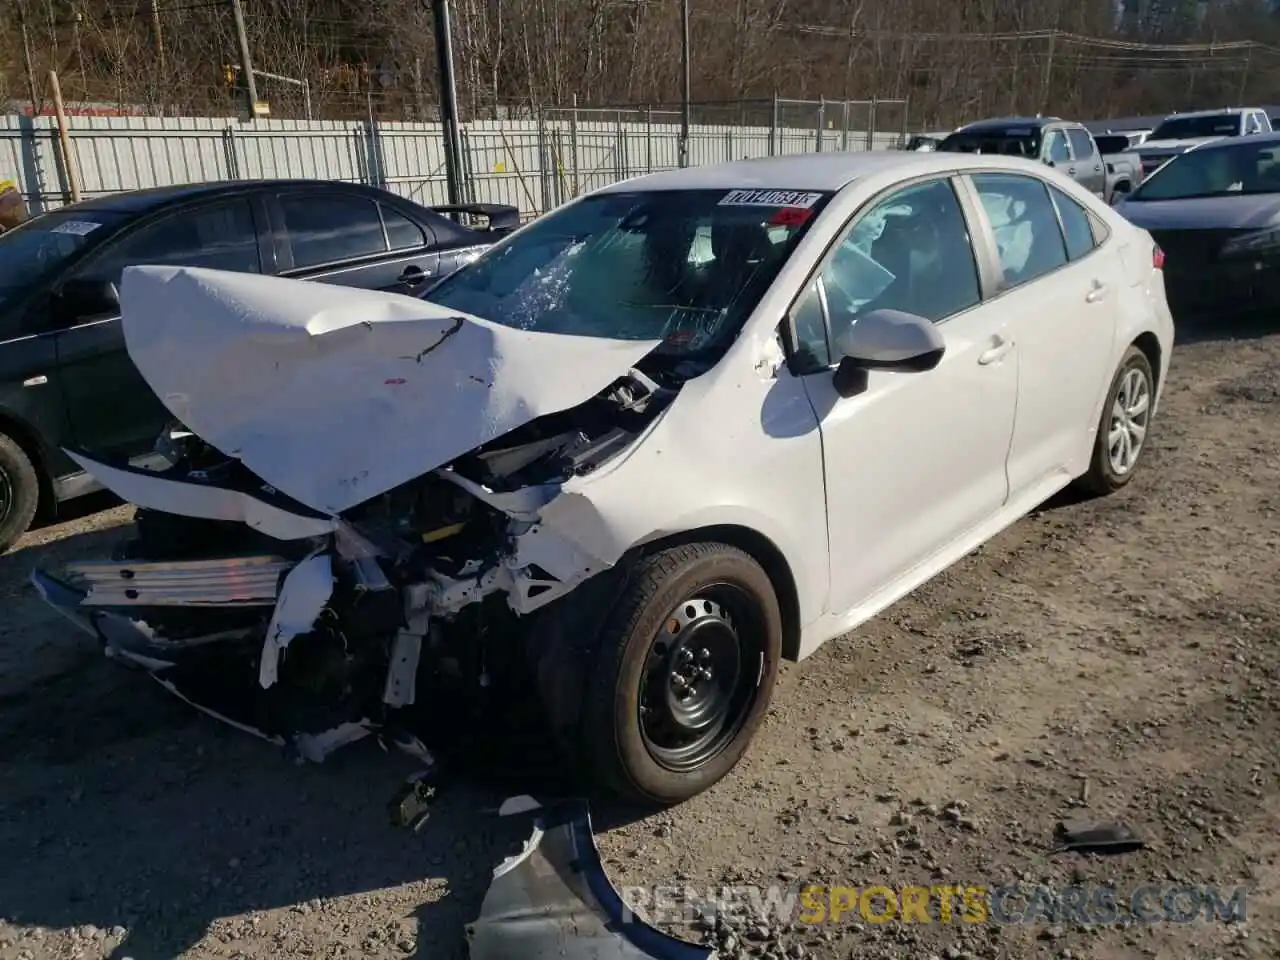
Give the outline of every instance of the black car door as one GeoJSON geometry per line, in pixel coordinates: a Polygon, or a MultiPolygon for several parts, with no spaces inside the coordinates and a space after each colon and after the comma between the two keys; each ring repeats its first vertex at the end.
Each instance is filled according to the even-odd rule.
{"type": "Polygon", "coordinates": [[[414,295],[426,288],[439,272],[435,233],[390,201],[337,188],[289,190],[274,196],[271,211],[280,273],[286,277],[414,295]]]}
{"type": "MultiPolygon", "coordinates": [[[[61,317],[62,330],[56,335],[57,357],[72,433],[78,445],[116,457],[130,457],[149,452],[161,430],[172,417],[140,375],[127,354],[118,310],[105,313],[61,317]]],[[[106,244],[63,281],[108,281],[118,284],[125,266],[148,264],[184,265],[254,273],[261,272],[259,237],[253,202],[244,195],[188,207],[145,221],[106,244]]]]}

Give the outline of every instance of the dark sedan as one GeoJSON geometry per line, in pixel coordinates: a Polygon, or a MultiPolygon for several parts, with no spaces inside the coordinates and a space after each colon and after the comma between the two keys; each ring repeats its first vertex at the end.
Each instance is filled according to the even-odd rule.
{"type": "Polygon", "coordinates": [[[134,368],[126,352],[119,316],[118,285],[124,266],[143,264],[171,264],[275,275],[417,295],[519,225],[517,209],[498,205],[427,208],[376,188],[339,182],[262,180],[186,185],[120,193],[67,206],[34,219],[0,236],[0,552],[20,537],[37,513],[97,488],[60,449],[70,445],[146,464],[170,415],[134,368]],[[486,230],[465,226],[445,214],[474,213],[489,220],[486,230]]]}
{"type": "Polygon", "coordinates": [[[1280,308],[1280,134],[1263,134],[1250,137],[1224,139],[1199,145],[1170,160],[1115,209],[1131,222],[1149,231],[1165,255],[1164,276],[1168,300],[1176,319],[1216,318],[1280,308]]]}

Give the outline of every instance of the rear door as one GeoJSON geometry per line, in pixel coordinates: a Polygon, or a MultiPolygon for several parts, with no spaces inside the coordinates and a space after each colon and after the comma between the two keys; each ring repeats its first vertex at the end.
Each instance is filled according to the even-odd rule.
{"type": "MultiPolygon", "coordinates": [[[[128,357],[119,314],[58,318],[65,326],[55,336],[57,361],[72,432],[77,445],[112,456],[127,457],[150,452],[159,433],[171,417],[128,357]]],[[[188,207],[151,219],[111,240],[72,272],[68,279],[108,280],[118,284],[125,266],[149,264],[183,265],[253,273],[261,272],[258,225],[252,201],[244,195],[188,207]]]]}
{"type": "Polygon", "coordinates": [[[1106,173],[1100,153],[1090,133],[1082,127],[1070,127],[1066,131],[1072,154],[1073,178],[1096,196],[1105,199],[1106,181],[1106,173]]]}
{"type": "Polygon", "coordinates": [[[1120,289],[1124,282],[1118,257],[1106,243],[1099,244],[1092,221],[1084,207],[1062,191],[1031,175],[995,172],[969,175],[968,180],[977,192],[999,255],[1001,293],[990,302],[1007,320],[1018,357],[1017,413],[1008,458],[1009,501],[1060,485],[1086,468],[1097,403],[1113,371],[1107,369],[1113,349],[1120,289]]]}
{"type": "Polygon", "coordinates": [[[272,204],[273,229],[280,272],[285,277],[414,295],[424,289],[437,275],[440,267],[434,232],[389,200],[383,200],[352,191],[326,189],[286,191],[275,195],[272,204]]]}

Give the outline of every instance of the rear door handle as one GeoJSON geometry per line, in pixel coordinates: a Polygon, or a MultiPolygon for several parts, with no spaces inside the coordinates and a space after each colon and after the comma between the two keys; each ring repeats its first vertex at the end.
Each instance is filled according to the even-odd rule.
{"type": "Polygon", "coordinates": [[[1095,280],[1090,291],[1086,295],[1085,300],[1089,303],[1094,303],[1103,300],[1107,295],[1109,289],[1106,284],[1095,280]]]}
{"type": "Polygon", "coordinates": [[[988,365],[996,362],[1003,358],[1014,346],[1014,341],[995,336],[993,340],[993,345],[978,356],[979,365],[988,365]]]}
{"type": "Polygon", "coordinates": [[[415,265],[410,265],[405,268],[399,276],[399,281],[404,284],[409,285],[416,285],[425,281],[429,274],[421,268],[415,265]]]}
{"type": "Polygon", "coordinates": [[[1068,168],[1067,172],[1071,175],[1075,175],[1077,171],[1076,172],[1076,167],[1072,166],[1068,168]]]}

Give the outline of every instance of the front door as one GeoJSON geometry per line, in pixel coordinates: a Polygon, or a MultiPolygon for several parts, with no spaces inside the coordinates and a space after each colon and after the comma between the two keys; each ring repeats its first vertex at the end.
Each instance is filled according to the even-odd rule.
{"type": "Polygon", "coordinates": [[[1008,468],[1011,500],[1042,487],[1060,485],[1087,468],[1090,432],[1095,425],[1096,407],[1111,376],[1107,359],[1112,353],[1116,327],[1116,307],[1124,280],[1118,259],[1099,249],[1089,215],[1079,203],[1035,176],[988,172],[971,176],[994,231],[1003,277],[1003,292],[993,301],[1010,320],[1010,334],[1017,344],[1019,386],[1016,424],[1009,452],[1008,468]]]}
{"type": "Polygon", "coordinates": [[[1008,493],[1005,464],[1014,422],[1018,360],[999,313],[982,302],[981,285],[966,220],[950,180],[943,178],[902,188],[856,217],[793,312],[799,354],[813,369],[802,378],[821,429],[827,492],[831,574],[831,611],[839,616],[859,606],[1001,509],[1008,493]],[[947,347],[940,364],[928,373],[869,371],[863,391],[844,398],[835,389],[833,371],[839,360],[832,346],[842,329],[875,308],[892,308],[922,316],[937,324],[947,347]]]}
{"type": "Polygon", "coordinates": [[[1106,178],[1105,168],[1100,154],[1090,134],[1084,128],[1069,128],[1067,134],[1073,158],[1074,177],[1081,185],[1096,196],[1105,200],[1106,178]]]}
{"type": "MultiPolygon", "coordinates": [[[[142,377],[128,355],[119,315],[57,317],[63,327],[55,336],[58,364],[75,444],[110,457],[132,457],[150,452],[162,428],[173,418],[142,377]]],[[[125,266],[159,264],[205,267],[242,272],[260,272],[258,239],[250,200],[235,198],[170,213],[119,236],[75,270],[70,279],[108,280],[118,284],[125,266]]]]}

